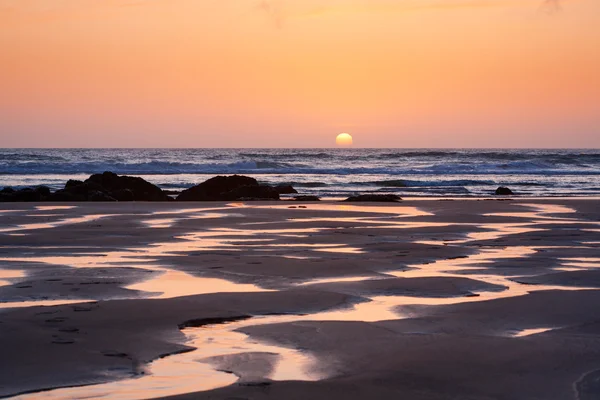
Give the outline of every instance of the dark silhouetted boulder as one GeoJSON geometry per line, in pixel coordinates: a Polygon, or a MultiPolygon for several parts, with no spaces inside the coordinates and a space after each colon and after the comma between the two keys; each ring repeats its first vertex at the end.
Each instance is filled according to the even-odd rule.
{"type": "Polygon", "coordinates": [[[48,200],[51,193],[49,188],[45,186],[39,186],[34,188],[25,188],[17,190],[10,188],[4,188],[0,193],[0,202],[40,202],[48,200]]]}
{"type": "Polygon", "coordinates": [[[366,194],[364,195],[352,196],[343,201],[347,202],[397,202],[402,200],[398,195],[392,194],[366,194]]]}
{"type": "Polygon", "coordinates": [[[64,189],[67,190],[81,185],[85,183],[84,182],[79,180],[75,180],[69,179],[65,185],[64,189]]]}
{"type": "Polygon", "coordinates": [[[320,201],[320,197],[311,195],[303,195],[301,196],[297,196],[293,199],[296,201],[308,201],[306,202],[315,201],[320,201]]]}
{"type": "Polygon", "coordinates": [[[66,183],[64,188],[53,193],[45,186],[16,190],[7,187],[0,191],[0,201],[31,202],[49,201],[60,202],[105,201],[172,201],[173,199],[156,186],[139,177],[119,176],[111,172],[106,172],[102,174],[96,174],[84,181],[70,180],[66,183]]]}
{"type": "Polygon", "coordinates": [[[95,202],[112,202],[117,201],[116,199],[101,191],[93,191],[88,194],[88,201],[95,202]]]}
{"type": "Polygon", "coordinates": [[[69,180],[62,191],[56,191],[52,197],[52,201],[88,201],[91,195],[98,192],[104,193],[108,196],[107,189],[96,183],[92,182],[85,182],[69,180]],[[59,197],[62,200],[58,200],[59,197]]]}
{"type": "Polygon", "coordinates": [[[50,188],[46,186],[39,186],[34,189],[42,198],[42,200],[45,200],[49,195],[50,197],[51,192],[50,188]]]}
{"type": "Polygon", "coordinates": [[[496,195],[514,195],[513,191],[507,187],[500,187],[496,189],[495,194],[496,195]]]}
{"type": "Polygon", "coordinates": [[[48,197],[48,201],[57,202],[79,202],[87,200],[87,193],[84,195],[75,193],[65,190],[57,190],[48,197]]]}
{"type": "Polygon", "coordinates": [[[61,201],[65,202],[86,201],[168,201],[173,200],[158,187],[138,177],[120,176],[111,172],[105,172],[102,174],[94,174],[84,181],[74,180],[69,180],[65,185],[64,189],[57,191],[48,197],[50,201],[61,201]]]}
{"type": "Polygon", "coordinates": [[[280,194],[296,194],[298,193],[296,189],[295,189],[290,185],[278,185],[273,188],[280,194]]]}
{"type": "Polygon", "coordinates": [[[111,197],[112,197],[118,201],[121,202],[135,201],[135,196],[132,190],[128,189],[121,189],[111,192],[111,197]]]}
{"type": "Polygon", "coordinates": [[[25,188],[15,192],[13,195],[14,199],[14,201],[21,202],[38,202],[42,200],[42,198],[41,194],[33,189],[29,188],[25,188]]]}
{"type": "Polygon", "coordinates": [[[167,195],[157,186],[150,183],[139,177],[121,176],[109,171],[99,174],[94,174],[83,183],[92,183],[98,185],[105,190],[98,190],[107,194],[112,197],[112,193],[124,190],[130,190],[133,194],[133,200],[138,201],[168,201],[172,199],[167,195]]]}
{"type": "Polygon", "coordinates": [[[0,202],[10,202],[15,201],[14,198],[15,189],[11,187],[4,187],[0,192],[0,202]]]}
{"type": "Polygon", "coordinates": [[[259,187],[258,182],[254,178],[238,175],[231,176],[217,176],[184,191],[177,197],[176,201],[229,201],[233,195],[229,193],[243,187],[259,187]]]}
{"type": "Polygon", "coordinates": [[[231,200],[279,200],[280,198],[278,191],[274,188],[270,186],[262,186],[244,186],[236,188],[229,192],[224,194],[223,200],[233,201],[231,200]]]}

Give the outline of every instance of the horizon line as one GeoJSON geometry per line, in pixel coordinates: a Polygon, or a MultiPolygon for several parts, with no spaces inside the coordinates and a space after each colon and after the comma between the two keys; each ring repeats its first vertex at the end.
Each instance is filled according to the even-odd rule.
{"type": "Polygon", "coordinates": [[[108,147],[92,147],[0,147],[0,150],[154,150],[158,149],[169,150],[243,150],[252,149],[275,150],[370,150],[368,149],[377,150],[600,150],[600,147],[359,147],[355,146],[349,147],[284,147],[206,147],[108,147]]]}

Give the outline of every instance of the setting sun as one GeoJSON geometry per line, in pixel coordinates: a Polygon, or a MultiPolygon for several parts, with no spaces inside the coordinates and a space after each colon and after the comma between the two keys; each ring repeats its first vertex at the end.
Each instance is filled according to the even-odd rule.
{"type": "Polygon", "coordinates": [[[340,147],[348,147],[352,146],[353,142],[353,139],[351,135],[347,133],[340,133],[336,138],[336,145],[340,147]]]}

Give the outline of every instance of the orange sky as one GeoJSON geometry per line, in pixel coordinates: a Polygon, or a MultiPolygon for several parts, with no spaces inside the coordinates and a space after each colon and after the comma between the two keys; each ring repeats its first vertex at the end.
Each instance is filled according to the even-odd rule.
{"type": "Polygon", "coordinates": [[[551,13],[535,0],[0,0],[0,147],[332,147],[338,132],[351,132],[357,147],[600,147],[600,0],[565,0],[560,11],[551,13]]]}

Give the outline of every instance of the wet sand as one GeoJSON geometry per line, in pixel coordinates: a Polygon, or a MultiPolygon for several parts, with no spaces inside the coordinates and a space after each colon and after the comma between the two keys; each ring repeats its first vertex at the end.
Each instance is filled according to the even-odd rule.
{"type": "Polygon", "coordinates": [[[397,204],[349,205],[337,203],[135,203],[64,205],[0,204],[0,397],[31,399],[99,398],[138,399],[174,396],[181,399],[543,399],[600,399],[600,204],[598,199],[516,199],[508,200],[407,200],[397,204]]]}

